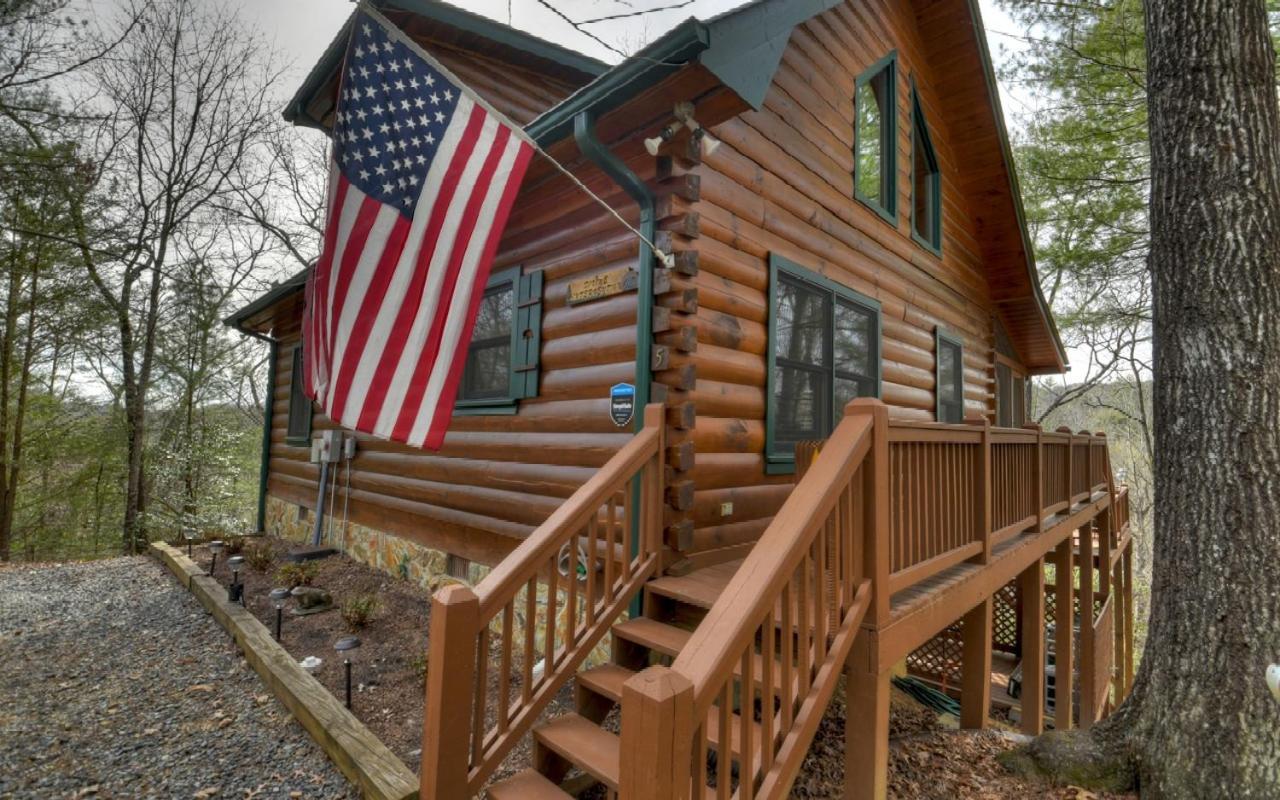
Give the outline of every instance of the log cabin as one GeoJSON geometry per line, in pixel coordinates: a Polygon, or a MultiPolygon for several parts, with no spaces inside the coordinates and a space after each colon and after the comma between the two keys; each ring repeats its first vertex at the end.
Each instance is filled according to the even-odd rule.
{"type": "MultiPolygon", "coordinates": [[[[421,797],[564,797],[564,777],[581,773],[619,797],[785,797],[838,681],[847,683],[846,794],[882,798],[886,792],[889,686],[903,667],[960,695],[963,726],[980,728],[1013,663],[1021,669],[1020,721],[1030,733],[1043,728],[1047,687],[1055,726],[1092,725],[1122,698],[1132,679],[1131,547],[1125,490],[1111,476],[1105,436],[1028,425],[1028,378],[1064,371],[1067,359],[1040,288],[977,0],[756,0],[708,20],[689,19],[612,66],[435,0],[377,0],[380,10],[645,236],[639,239],[543,157],[526,174],[485,290],[450,431],[436,453],[344,431],[356,444],[327,487],[347,522],[489,569],[475,586],[451,585],[435,595],[431,622],[421,797]],[[496,784],[489,779],[523,736],[535,740],[532,767],[496,784]],[[539,719],[552,696],[573,680],[578,713],[539,719]],[[604,665],[586,659],[608,633],[612,656],[604,665]],[[620,735],[598,724],[620,705],[620,735]]],[[[269,504],[324,515],[311,442],[336,426],[300,392],[304,271],[229,317],[229,325],[270,342],[272,399],[267,405],[258,527],[269,504]]],[[[347,32],[342,29],[284,112],[294,124],[330,129],[347,32]]]]}

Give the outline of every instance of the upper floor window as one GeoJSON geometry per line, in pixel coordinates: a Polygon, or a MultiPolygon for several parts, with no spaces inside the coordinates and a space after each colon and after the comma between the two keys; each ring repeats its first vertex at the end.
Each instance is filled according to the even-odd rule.
{"type": "Polygon", "coordinates": [[[289,409],[286,430],[286,443],[296,445],[308,445],[311,433],[312,413],[312,404],[304,389],[303,344],[299,344],[293,348],[291,363],[289,409]]]}
{"type": "Polygon", "coordinates": [[[880,390],[880,308],[878,303],[776,255],[771,257],[768,394],[766,446],[770,472],[785,472],[794,469],[794,451],[798,442],[825,438],[834,427],[846,403],[858,397],[877,397],[880,390]]]}
{"type": "Polygon", "coordinates": [[[896,52],[883,57],[857,78],[855,92],[855,169],[854,180],[856,197],[892,223],[896,223],[896,52]]]}
{"type": "Polygon", "coordinates": [[[996,424],[1001,427],[1020,427],[1027,422],[1027,378],[1022,372],[1009,364],[998,360],[996,366],[996,424]]]}
{"type": "Polygon", "coordinates": [[[937,158],[918,95],[913,88],[912,95],[912,235],[915,240],[936,254],[940,254],[942,245],[941,226],[941,181],[937,158]]]}
{"type": "Polygon", "coordinates": [[[936,416],[938,422],[958,424],[964,422],[963,379],[963,346],[958,338],[945,333],[940,328],[936,333],[936,416]]]}
{"type": "Polygon", "coordinates": [[[540,271],[525,275],[516,267],[491,276],[481,301],[468,351],[456,406],[459,413],[513,413],[518,399],[536,396],[538,387],[538,361],[540,346],[542,275],[540,271]]]}

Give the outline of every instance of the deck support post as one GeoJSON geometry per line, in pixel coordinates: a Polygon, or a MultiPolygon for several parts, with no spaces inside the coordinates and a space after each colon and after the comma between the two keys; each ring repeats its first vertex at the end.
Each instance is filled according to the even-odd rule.
{"type": "Polygon", "coordinates": [[[691,783],[690,745],[692,740],[694,699],[693,685],[686,677],[663,666],[653,666],[632,677],[623,685],[619,785],[618,796],[632,800],[688,800],[691,783]]]}
{"type": "Polygon", "coordinates": [[[471,742],[475,667],[480,614],[479,599],[468,586],[454,585],[442,588],[433,598],[429,629],[429,662],[427,676],[420,781],[421,800],[448,800],[469,796],[468,781],[471,742]]]}
{"type": "Polygon", "coordinates": [[[1066,730],[1073,727],[1074,617],[1074,585],[1073,542],[1069,534],[1057,547],[1055,557],[1055,695],[1054,724],[1056,730],[1066,730]]]}
{"type": "Polygon", "coordinates": [[[1039,558],[1019,575],[1022,603],[1021,628],[1023,684],[1021,702],[1022,719],[1021,726],[1024,733],[1038,736],[1043,730],[1044,720],[1045,652],[1044,597],[1044,569],[1043,560],[1039,558]]]}
{"type": "Polygon", "coordinates": [[[1125,656],[1121,668],[1124,678],[1125,692],[1126,696],[1133,686],[1134,678],[1133,597],[1133,541],[1131,537],[1126,545],[1122,557],[1122,568],[1124,580],[1124,591],[1122,597],[1125,610],[1124,617],[1123,632],[1125,643],[1124,652],[1125,656]]]}
{"type": "Polygon", "coordinates": [[[1089,729],[1097,719],[1098,710],[1095,706],[1095,692],[1096,682],[1101,679],[1095,668],[1095,650],[1098,644],[1095,640],[1094,591],[1095,555],[1093,524],[1088,523],[1079,530],[1080,636],[1080,704],[1079,725],[1081,729],[1089,729]]]}
{"type": "Polygon", "coordinates": [[[845,799],[850,800],[882,800],[886,797],[888,781],[890,691],[892,670],[878,671],[878,654],[873,641],[874,633],[865,627],[857,635],[846,664],[845,785],[845,799]]]}
{"type": "Polygon", "coordinates": [[[990,699],[992,656],[992,597],[987,597],[964,616],[962,626],[962,685],[960,727],[966,729],[982,729],[986,728],[990,699]]]}

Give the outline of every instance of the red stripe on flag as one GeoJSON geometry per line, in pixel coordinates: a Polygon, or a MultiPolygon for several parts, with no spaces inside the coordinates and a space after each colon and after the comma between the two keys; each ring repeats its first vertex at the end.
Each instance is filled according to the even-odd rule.
{"type": "MultiPolygon", "coordinates": [[[[470,243],[482,205],[511,133],[505,126],[500,125],[474,185],[456,236],[439,298],[440,306],[432,322],[431,330],[424,344],[423,352],[412,378],[392,437],[402,442],[408,440],[420,411],[429,379],[435,368],[444,324],[448,317],[461,264],[470,243]]],[[[482,261],[478,263],[475,281],[482,285],[487,283],[490,264],[482,261]]]]}
{"type": "Polygon", "coordinates": [[[344,418],[358,363],[366,357],[365,349],[375,321],[380,315],[386,295],[387,289],[403,251],[410,227],[409,220],[397,212],[393,224],[373,273],[350,332],[340,367],[330,380],[337,380],[329,417],[351,427],[350,422],[344,418]]]}
{"type": "Polygon", "coordinates": [[[373,198],[366,196],[362,200],[354,222],[346,240],[341,261],[331,272],[334,296],[331,313],[326,298],[328,292],[317,299],[323,304],[321,310],[326,319],[325,341],[325,357],[330,369],[330,381],[334,377],[332,373],[337,332],[346,301],[347,293],[359,262],[364,252],[369,234],[383,204],[373,198]]]}
{"type": "MultiPolygon", "coordinates": [[[[523,176],[534,152],[529,145],[522,142],[514,160],[505,190],[495,212],[487,240],[479,262],[481,268],[487,276],[508,218],[522,183],[523,176]]],[[[424,445],[428,449],[437,450],[441,447],[451,419],[458,388],[465,364],[470,342],[469,335],[459,339],[457,350],[453,355],[445,385],[442,390],[424,445]]],[[[466,323],[468,332],[473,328],[486,287],[487,280],[478,281],[474,285],[466,323]]],[[[515,290],[514,300],[518,300],[518,285],[515,290]]],[[[518,305],[513,312],[518,318],[518,305]]]]}
{"type": "Polygon", "coordinates": [[[455,195],[465,168],[470,159],[487,115],[481,106],[475,105],[460,139],[458,149],[443,178],[432,209],[432,215],[423,233],[421,250],[414,268],[414,273],[387,339],[371,382],[357,429],[371,433],[381,415],[388,391],[405,348],[413,322],[420,308],[431,261],[440,243],[440,233],[455,195]]]}
{"type": "MultiPolygon", "coordinates": [[[[315,370],[321,359],[328,360],[322,345],[324,339],[322,334],[324,319],[323,310],[314,302],[328,282],[339,228],[336,220],[331,220],[326,229],[321,256],[308,279],[308,290],[305,309],[307,318],[304,322],[303,335],[304,359],[304,385],[307,395],[313,399],[318,399],[315,384],[315,370]]],[[[348,182],[341,172],[335,170],[338,183],[335,189],[331,214],[339,214],[347,192],[348,182]]]]}

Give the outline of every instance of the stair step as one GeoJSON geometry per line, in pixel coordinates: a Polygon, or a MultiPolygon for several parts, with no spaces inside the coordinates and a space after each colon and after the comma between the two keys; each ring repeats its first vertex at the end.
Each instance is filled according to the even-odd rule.
{"type": "Polygon", "coordinates": [[[537,743],[563,757],[613,790],[617,792],[620,770],[620,741],[618,736],[608,732],[576,713],[566,713],[533,730],[537,743]]]}
{"type": "Polygon", "coordinates": [[[677,655],[691,637],[691,632],[645,617],[637,617],[612,626],[614,635],[626,641],[640,645],[660,654],[673,657],[677,655]]]}
{"type": "MultiPolygon", "coordinates": [[[[692,636],[691,632],[647,618],[640,617],[628,620],[613,626],[614,635],[624,640],[647,648],[656,653],[674,658],[678,655],[692,636]]],[[[775,693],[780,693],[782,688],[782,671],[780,663],[775,660],[772,675],[772,682],[775,693]]],[[[754,657],[752,668],[755,683],[758,688],[761,684],[763,661],[761,655],[757,653],[754,657]]],[[[741,677],[741,664],[735,666],[735,675],[741,677]]],[[[793,683],[798,679],[793,676],[793,683]]]]}
{"type": "Polygon", "coordinates": [[[740,559],[697,570],[686,575],[678,576],[666,575],[650,581],[645,585],[645,590],[701,609],[710,609],[743,563],[740,559]]]}
{"type": "Polygon", "coordinates": [[[489,800],[572,800],[572,795],[563,791],[544,776],[532,769],[528,769],[502,781],[489,786],[486,791],[489,800]]]}
{"type": "Polygon", "coordinates": [[[618,664],[607,663],[580,673],[575,677],[579,686],[614,702],[620,702],[624,683],[636,673],[618,664]]]}

